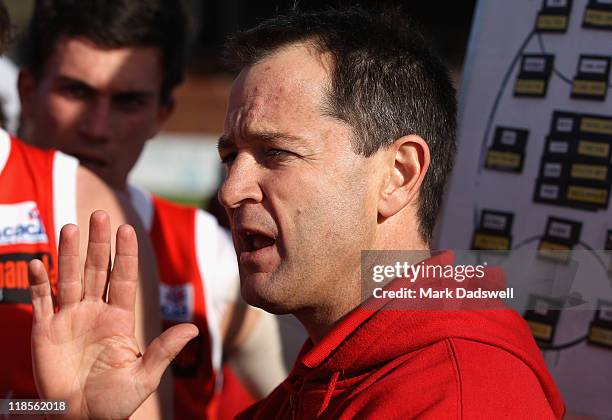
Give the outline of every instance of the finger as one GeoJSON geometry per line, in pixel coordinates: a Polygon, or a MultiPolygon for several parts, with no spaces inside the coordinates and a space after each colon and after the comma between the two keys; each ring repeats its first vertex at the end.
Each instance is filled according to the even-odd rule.
{"type": "Polygon", "coordinates": [[[60,309],[66,309],[80,302],[82,295],[82,289],[80,271],[79,246],[79,228],[75,225],[70,224],[64,226],[60,233],[58,256],[58,293],[60,309]]]}
{"type": "Polygon", "coordinates": [[[109,304],[119,307],[130,312],[134,312],[138,283],[138,250],[137,237],[133,228],[129,225],[121,225],[117,231],[116,240],[116,249],[114,262],[109,285],[109,304]]]}
{"type": "Polygon", "coordinates": [[[90,219],[88,245],[84,273],[84,297],[92,299],[103,299],[109,271],[110,267],[110,248],[111,234],[110,221],[106,212],[98,210],[93,212],[90,219]]]}
{"type": "Polygon", "coordinates": [[[146,382],[153,391],[158,385],[161,377],[170,363],[189,341],[198,335],[198,330],[196,326],[192,324],[180,324],[172,327],[165,331],[150,344],[142,358],[144,373],[146,382]]]}
{"type": "Polygon", "coordinates": [[[34,320],[39,321],[45,319],[53,314],[53,303],[51,294],[51,290],[48,278],[48,275],[43,263],[39,260],[32,260],[29,264],[29,284],[33,310],[34,320]]]}

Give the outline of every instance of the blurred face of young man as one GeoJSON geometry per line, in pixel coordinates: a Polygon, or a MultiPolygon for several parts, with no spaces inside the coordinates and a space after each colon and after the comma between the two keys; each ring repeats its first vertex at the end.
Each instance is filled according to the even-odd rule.
{"type": "Polygon", "coordinates": [[[233,237],[239,260],[242,294],[249,303],[275,313],[302,313],[353,309],[341,308],[348,301],[359,302],[359,283],[360,250],[370,248],[374,241],[377,218],[377,201],[379,172],[378,155],[368,158],[356,154],[351,147],[352,130],[348,125],[324,113],[326,89],[329,85],[328,58],[303,45],[295,45],[284,48],[241,72],[233,85],[223,134],[219,142],[219,154],[229,171],[219,193],[220,202],[226,207],[231,222],[233,237]]]}
{"type": "Polygon", "coordinates": [[[128,174],[136,162],[147,140],[154,137],[171,112],[171,106],[160,103],[160,92],[162,77],[161,59],[159,50],[155,48],[135,47],[113,49],[101,48],[87,39],[79,37],[59,37],[38,81],[28,69],[22,71],[19,84],[25,126],[24,137],[31,143],[44,148],[56,148],[79,159],[82,165],[90,169],[115,189],[125,189],[128,174]]]}

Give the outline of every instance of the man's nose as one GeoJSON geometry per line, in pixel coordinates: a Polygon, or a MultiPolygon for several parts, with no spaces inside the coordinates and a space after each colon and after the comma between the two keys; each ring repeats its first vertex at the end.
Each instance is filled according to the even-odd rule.
{"type": "Polygon", "coordinates": [[[91,139],[99,141],[106,141],[110,138],[111,130],[111,111],[110,102],[102,98],[92,99],[86,108],[82,117],[80,125],[80,130],[82,134],[91,139]]]}
{"type": "Polygon", "coordinates": [[[226,178],[222,184],[218,194],[219,202],[227,209],[234,209],[247,202],[258,203],[262,201],[263,195],[259,182],[259,173],[260,169],[253,157],[247,154],[239,153],[233,162],[228,168],[226,178]]]}

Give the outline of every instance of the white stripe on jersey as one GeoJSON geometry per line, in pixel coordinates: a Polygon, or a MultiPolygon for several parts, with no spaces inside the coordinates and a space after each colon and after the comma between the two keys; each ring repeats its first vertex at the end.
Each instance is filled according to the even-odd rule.
{"type": "Polygon", "coordinates": [[[52,176],[54,221],[56,246],[59,246],[59,235],[62,227],[67,224],[72,223],[77,224],[76,194],[77,170],[79,164],[77,159],[58,151],[54,152],[52,176]]]}
{"type": "Polygon", "coordinates": [[[212,361],[213,367],[219,374],[221,370],[223,346],[220,327],[221,321],[228,310],[228,306],[233,305],[239,298],[239,279],[236,256],[231,238],[228,232],[219,225],[214,217],[199,209],[196,214],[196,226],[195,230],[197,263],[204,286],[208,327],[210,332],[212,345],[212,361]]]}
{"type": "MultiPolygon", "coordinates": [[[[222,357],[223,345],[221,333],[221,322],[229,306],[234,304],[239,297],[239,277],[236,256],[230,234],[218,224],[215,218],[205,211],[197,209],[195,219],[195,251],[199,273],[203,283],[206,311],[206,318],[211,340],[211,351],[212,365],[217,373],[217,387],[222,382],[222,357]]],[[[133,186],[129,186],[129,191],[132,204],[139,216],[147,232],[150,232],[155,211],[150,193],[133,186]]]]}
{"type": "Polygon", "coordinates": [[[11,143],[9,135],[4,130],[0,129],[0,173],[2,172],[5,166],[8,159],[10,153],[11,143]]]}
{"type": "Polygon", "coordinates": [[[150,193],[128,184],[128,190],[130,197],[131,204],[138,215],[146,232],[150,234],[152,226],[154,213],[154,208],[152,198],[150,193]]]}

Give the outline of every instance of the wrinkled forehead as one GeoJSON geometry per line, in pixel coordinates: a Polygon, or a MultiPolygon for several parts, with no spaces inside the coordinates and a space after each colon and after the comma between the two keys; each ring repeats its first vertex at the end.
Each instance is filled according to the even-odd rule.
{"type": "MultiPolygon", "coordinates": [[[[243,70],[234,82],[230,96],[225,130],[240,124],[279,124],[286,128],[311,123],[323,117],[330,80],[327,58],[306,45],[292,45],[281,49],[243,70]]],[[[257,127],[268,129],[279,127],[257,127]]]]}

